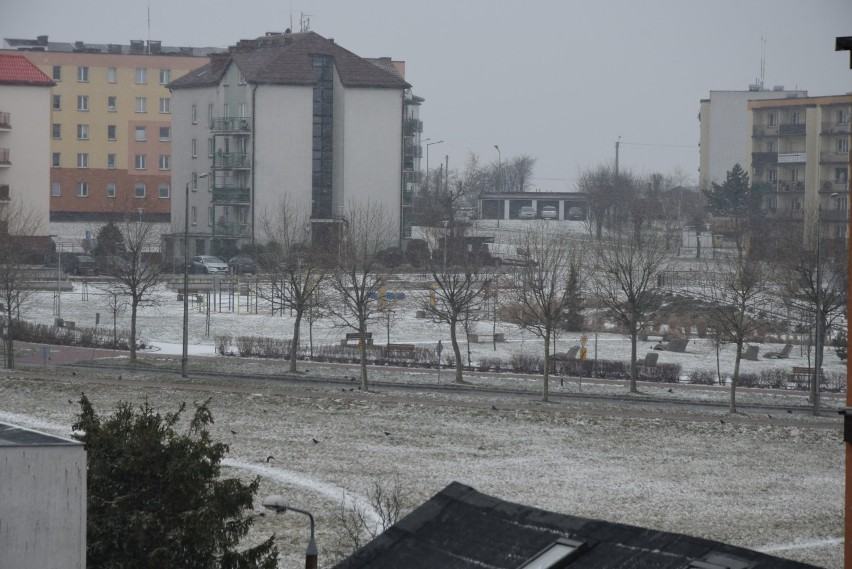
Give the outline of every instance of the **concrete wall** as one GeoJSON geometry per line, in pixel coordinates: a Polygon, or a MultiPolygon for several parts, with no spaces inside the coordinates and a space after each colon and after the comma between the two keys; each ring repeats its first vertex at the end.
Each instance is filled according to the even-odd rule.
{"type": "Polygon", "coordinates": [[[11,446],[0,445],[0,568],[86,569],[86,454],[82,444],[65,445],[11,446]]]}

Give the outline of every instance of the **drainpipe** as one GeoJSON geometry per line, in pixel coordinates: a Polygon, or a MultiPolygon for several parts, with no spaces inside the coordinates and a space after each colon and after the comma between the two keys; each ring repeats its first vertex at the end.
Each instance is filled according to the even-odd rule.
{"type": "Polygon", "coordinates": [[[252,124],[251,137],[252,143],[251,147],[252,153],[251,168],[251,238],[253,249],[256,247],[255,236],[255,212],[256,208],[255,191],[255,170],[256,124],[256,91],[258,84],[252,84],[252,106],[251,110],[252,116],[252,124]]]}

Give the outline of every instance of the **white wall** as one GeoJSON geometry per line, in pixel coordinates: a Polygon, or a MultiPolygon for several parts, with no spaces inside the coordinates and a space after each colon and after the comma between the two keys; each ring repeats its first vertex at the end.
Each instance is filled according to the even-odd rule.
{"type": "Polygon", "coordinates": [[[0,568],[14,568],[86,569],[86,457],[83,445],[79,444],[62,445],[12,446],[0,445],[0,568]]]}

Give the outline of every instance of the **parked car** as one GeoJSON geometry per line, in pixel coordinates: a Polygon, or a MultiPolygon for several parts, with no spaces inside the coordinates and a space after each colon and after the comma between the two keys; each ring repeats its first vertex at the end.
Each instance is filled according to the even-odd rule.
{"type": "Polygon", "coordinates": [[[194,273],[209,274],[227,274],[229,269],[227,264],[217,257],[213,256],[196,256],[192,258],[190,266],[190,272],[194,273]]]}
{"type": "Polygon", "coordinates": [[[247,255],[236,255],[238,256],[231,257],[228,262],[228,266],[231,273],[236,274],[256,274],[258,269],[258,264],[253,258],[247,255]]]}
{"type": "Polygon", "coordinates": [[[94,275],[96,266],[94,258],[87,255],[73,254],[62,254],[60,262],[62,269],[66,274],[81,275],[94,275]]]}
{"type": "Polygon", "coordinates": [[[541,219],[558,219],[558,211],[556,207],[552,206],[544,206],[541,210],[541,219]]]}
{"type": "Polygon", "coordinates": [[[506,265],[524,266],[531,263],[529,253],[525,250],[514,245],[494,243],[484,243],[480,252],[480,262],[484,264],[492,264],[497,266],[506,265]]]}
{"type": "Polygon", "coordinates": [[[519,219],[534,219],[536,216],[536,209],[531,206],[522,206],[519,211],[518,215],[519,219]]]}
{"type": "Polygon", "coordinates": [[[579,207],[571,207],[568,211],[567,218],[570,220],[586,220],[586,215],[583,209],[579,207]]]}

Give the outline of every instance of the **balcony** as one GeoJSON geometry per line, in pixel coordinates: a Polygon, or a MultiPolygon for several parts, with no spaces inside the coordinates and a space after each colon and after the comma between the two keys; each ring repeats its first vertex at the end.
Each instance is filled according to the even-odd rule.
{"type": "Polygon", "coordinates": [[[820,153],[820,163],[843,163],[848,164],[850,160],[849,152],[824,151],[820,153]]]}
{"type": "Polygon", "coordinates": [[[7,183],[3,185],[0,185],[0,201],[10,201],[10,187],[7,183]]]}
{"type": "Polygon", "coordinates": [[[250,134],[251,130],[251,117],[215,117],[210,120],[209,126],[211,133],[250,134]]]}
{"type": "Polygon", "coordinates": [[[415,157],[419,158],[422,157],[422,148],[420,145],[412,144],[404,144],[404,156],[409,157],[415,157]]]}
{"type": "Polygon", "coordinates": [[[776,191],[780,193],[803,193],[805,189],[804,187],[804,183],[800,181],[778,181],[776,191]]]}
{"type": "Polygon", "coordinates": [[[804,221],[804,209],[778,209],[776,210],[770,210],[769,213],[772,218],[779,221],[804,221]]]}
{"type": "Polygon", "coordinates": [[[848,180],[822,180],[820,186],[820,193],[848,192],[848,180]]]}
{"type": "Polygon", "coordinates": [[[778,160],[778,154],[775,152],[752,152],[752,167],[763,167],[769,165],[773,165],[777,164],[778,160]]]}
{"type": "Polygon", "coordinates": [[[847,222],[849,219],[849,214],[848,210],[828,210],[824,209],[819,212],[820,217],[820,221],[825,222],[847,222]]]}
{"type": "Polygon", "coordinates": [[[423,128],[423,122],[417,119],[409,118],[405,119],[404,126],[404,134],[407,136],[411,136],[416,133],[422,132],[423,128]]]}
{"type": "Polygon", "coordinates": [[[852,129],[850,129],[850,122],[840,123],[834,121],[822,122],[822,127],[821,134],[827,135],[831,135],[844,134],[848,135],[852,133],[852,129]]]}
{"type": "Polygon", "coordinates": [[[10,149],[6,148],[0,148],[0,167],[7,167],[11,166],[10,149]]]}
{"type": "Polygon", "coordinates": [[[793,136],[804,135],[806,130],[806,125],[802,123],[798,123],[796,124],[784,124],[780,125],[779,129],[778,134],[782,136],[793,136]]]}
{"type": "Polygon", "coordinates": [[[773,137],[779,135],[779,129],[778,125],[755,124],[753,127],[753,136],[757,137],[768,136],[773,137]]]}
{"type": "Polygon", "coordinates": [[[213,233],[215,236],[238,237],[246,237],[250,235],[250,226],[246,223],[224,222],[215,224],[213,233]]]}
{"type": "Polygon", "coordinates": [[[213,169],[251,169],[251,155],[248,153],[226,153],[218,151],[213,160],[213,169]]]}
{"type": "Polygon", "coordinates": [[[11,130],[11,113],[7,112],[0,112],[0,130],[11,130]]]}
{"type": "Polygon", "coordinates": [[[214,204],[246,204],[250,203],[251,197],[251,192],[249,188],[241,187],[214,187],[212,190],[212,200],[214,204]]]}
{"type": "Polygon", "coordinates": [[[792,152],[788,153],[779,153],[778,156],[778,160],[777,160],[779,164],[801,163],[806,163],[806,154],[803,152],[792,152]]]}

